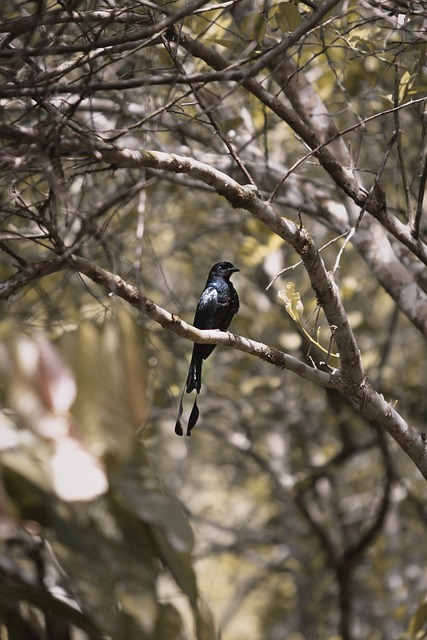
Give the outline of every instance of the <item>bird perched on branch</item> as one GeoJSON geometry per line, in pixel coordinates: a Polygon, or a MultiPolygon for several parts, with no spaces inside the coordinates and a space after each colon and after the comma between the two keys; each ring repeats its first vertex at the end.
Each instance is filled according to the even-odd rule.
{"type": "MultiPolygon", "coordinates": [[[[211,267],[205,287],[202,293],[197,306],[193,324],[197,329],[214,329],[227,330],[234,315],[239,310],[239,298],[230,279],[231,275],[240,270],[229,262],[220,262],[211,267]]],[[[188,393],[194,390],[199,394],[201,387],[202,362],[212,353],[216,345],[212,344],[195,344],[194,345],[186,383],[181,397],[175,431],[176,435],[183,435],[183,430],[181,424],[181,418],[183,411],[183,400],[184,390],[188,393]]],[[[199,415],[196,396],[188,422],[186,435],[191,435],[191,431],[197,422],[199,415]]]]}

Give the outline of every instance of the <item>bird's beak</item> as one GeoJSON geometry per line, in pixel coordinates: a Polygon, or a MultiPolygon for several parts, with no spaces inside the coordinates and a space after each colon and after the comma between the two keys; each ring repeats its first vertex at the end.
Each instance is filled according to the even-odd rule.
{"type": "Polygon", "coordinates": [[[232,273],[234,272],[238,272],[241,270],[236,267],[234,267],[230,269],[231,274],[232,273]]]}

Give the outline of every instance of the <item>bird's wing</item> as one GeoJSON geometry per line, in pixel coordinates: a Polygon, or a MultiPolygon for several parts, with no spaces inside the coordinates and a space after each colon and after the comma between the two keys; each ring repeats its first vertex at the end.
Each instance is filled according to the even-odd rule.
{"type": "Polygon", "coordinates": [[[218,306],[218,292],[216,288],[211,286],[206,287],[201,296],[197,306],[194,321],[194,326],[200,329],[209,329],[213,327],[215,316],[218,306]]]}
{"type": "Polygon", "coordinates": [[[240,305],[239,299],[238,295],[236,291],[233,286],[232,295],[232,302],[231,306],[234,314],[236,314],[238,312],[240,305]]]}
{"type": "Polygon", "coordinates": [[[231,287],[230,288],[230,295],[231,299],[230,302],[229,307],[226,313],[219,323],[219,328],[225,332],[228,328],[234,315],[238,312],[239,308],[239,299],[237,293],[230,283],[231,287]]]}

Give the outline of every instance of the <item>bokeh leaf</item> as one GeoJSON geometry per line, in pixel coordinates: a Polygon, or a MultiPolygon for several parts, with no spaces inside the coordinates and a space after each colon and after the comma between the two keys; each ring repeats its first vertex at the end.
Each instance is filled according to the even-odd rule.
{"type": "Polygon", "coordinates": [[[416,639],[423,640],[427,635],[427,602],[423,602],[418,608],[414,615],[411,619],[409,627],[410,638],[415,640],[416,639]],[[418,633],[424,630],[424,634],[420,635],[418,633]]]}
{"type": "Polygon", "coordinates": [[[274,17],[280,29],[284,33],[288,33],[294,31],[302,23],[302,19],[297,7],[291,2],[279,2],[274,12],[274,17]]]}
{"type": "Polygon", "coordinates": [[[263,15],[257,12],[250,12],[243,20],[240,24],[241,30],[249,37],[259,43],[261,43],[266,33],[267,24],[265,19],[263,15]]]}

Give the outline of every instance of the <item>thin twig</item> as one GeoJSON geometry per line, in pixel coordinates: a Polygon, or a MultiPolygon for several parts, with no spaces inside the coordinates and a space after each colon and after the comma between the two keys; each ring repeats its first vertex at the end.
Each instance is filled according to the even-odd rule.
{"type": "Polygon", "coordinates": [[[388,109],[382,111],[366,118],[361,121],[354,124],[339,131],[324,142],[314,148],[294,163],[288,171],[284,175],[279,184],[279,187],[276,186],[269,198],[269,202],[272,202],[277,194],[278,189],[295,170],[302,164],[333,142],[346,134],[354,131],[372,121],[378,118],[395,112],[418,103],[425,102],[427,98],[423,97],[421,98],[417,98],[388,109]]]}
{"type": "Polygon", "coordinates": [[[421,176],[419,189],[417,202],[417,206],[414,224],[414,231],[413,235],[417,240],[419,237],[421,221],[423,210],[423,205],[425,194],[426,185],[427,179],[427,153],[426,153],[422,175],[421,176]]]}
{"type": "Polygon", "coordinates": [[[337,255],[332,272],[334,275],[335,273],[339,267],[340,262],[343,254],[347,245],[350,241],[354,234],[356,230],[356,227],[352,227],[349,232],[345,232],[347,236],[344,242],[337,255]]]}
{"type": "MultiPolygon", "coordinates": [[[[243,174],[248,183],[257,186],[244,164],[237,154],[233,146],[226,136],[222,132],[214,115],[212,106],[207,105],[197,84],[189,82],[192,91],[204,114],[206,115],[214,130],[223,143],[233,159],[243,174]]],[[[186,71],[167,40],[163,37],[163,43],[166,49],[177,69],[180,73],[185,75],[186,71]]]]}
{"type": "MultiPolygon", "coordinates": [[[[299,266],[303,264],[302,259],[293,265],[285,268],[278,273],[274,277],[267,286],[266,289],[267,291],[279,277],[288,271],[295,270],[299,266]]],[[[323,251],[326,248],[330,246],[340,239],[346,236],[346,235],[351,232],[347,231],[334,238],[319,248],[319,252],[323,251]]]]}
{"type": "MultiPolygon", "coordinates": [[[[414,222],[413,209],[409,183],[406,168],[401,141],[401,130],[398,109],[394,113],[395,131],[397,139],[397,151],[399,163],[400,173],[402,180],[405,197],[408,219],[411,226],[413,226],[414,222]]],[[[398,65],[395,65],[395,76],[394,99],[394,103],[396,107],[399,105],[399,84],[400,78],[398,65]]]]}

